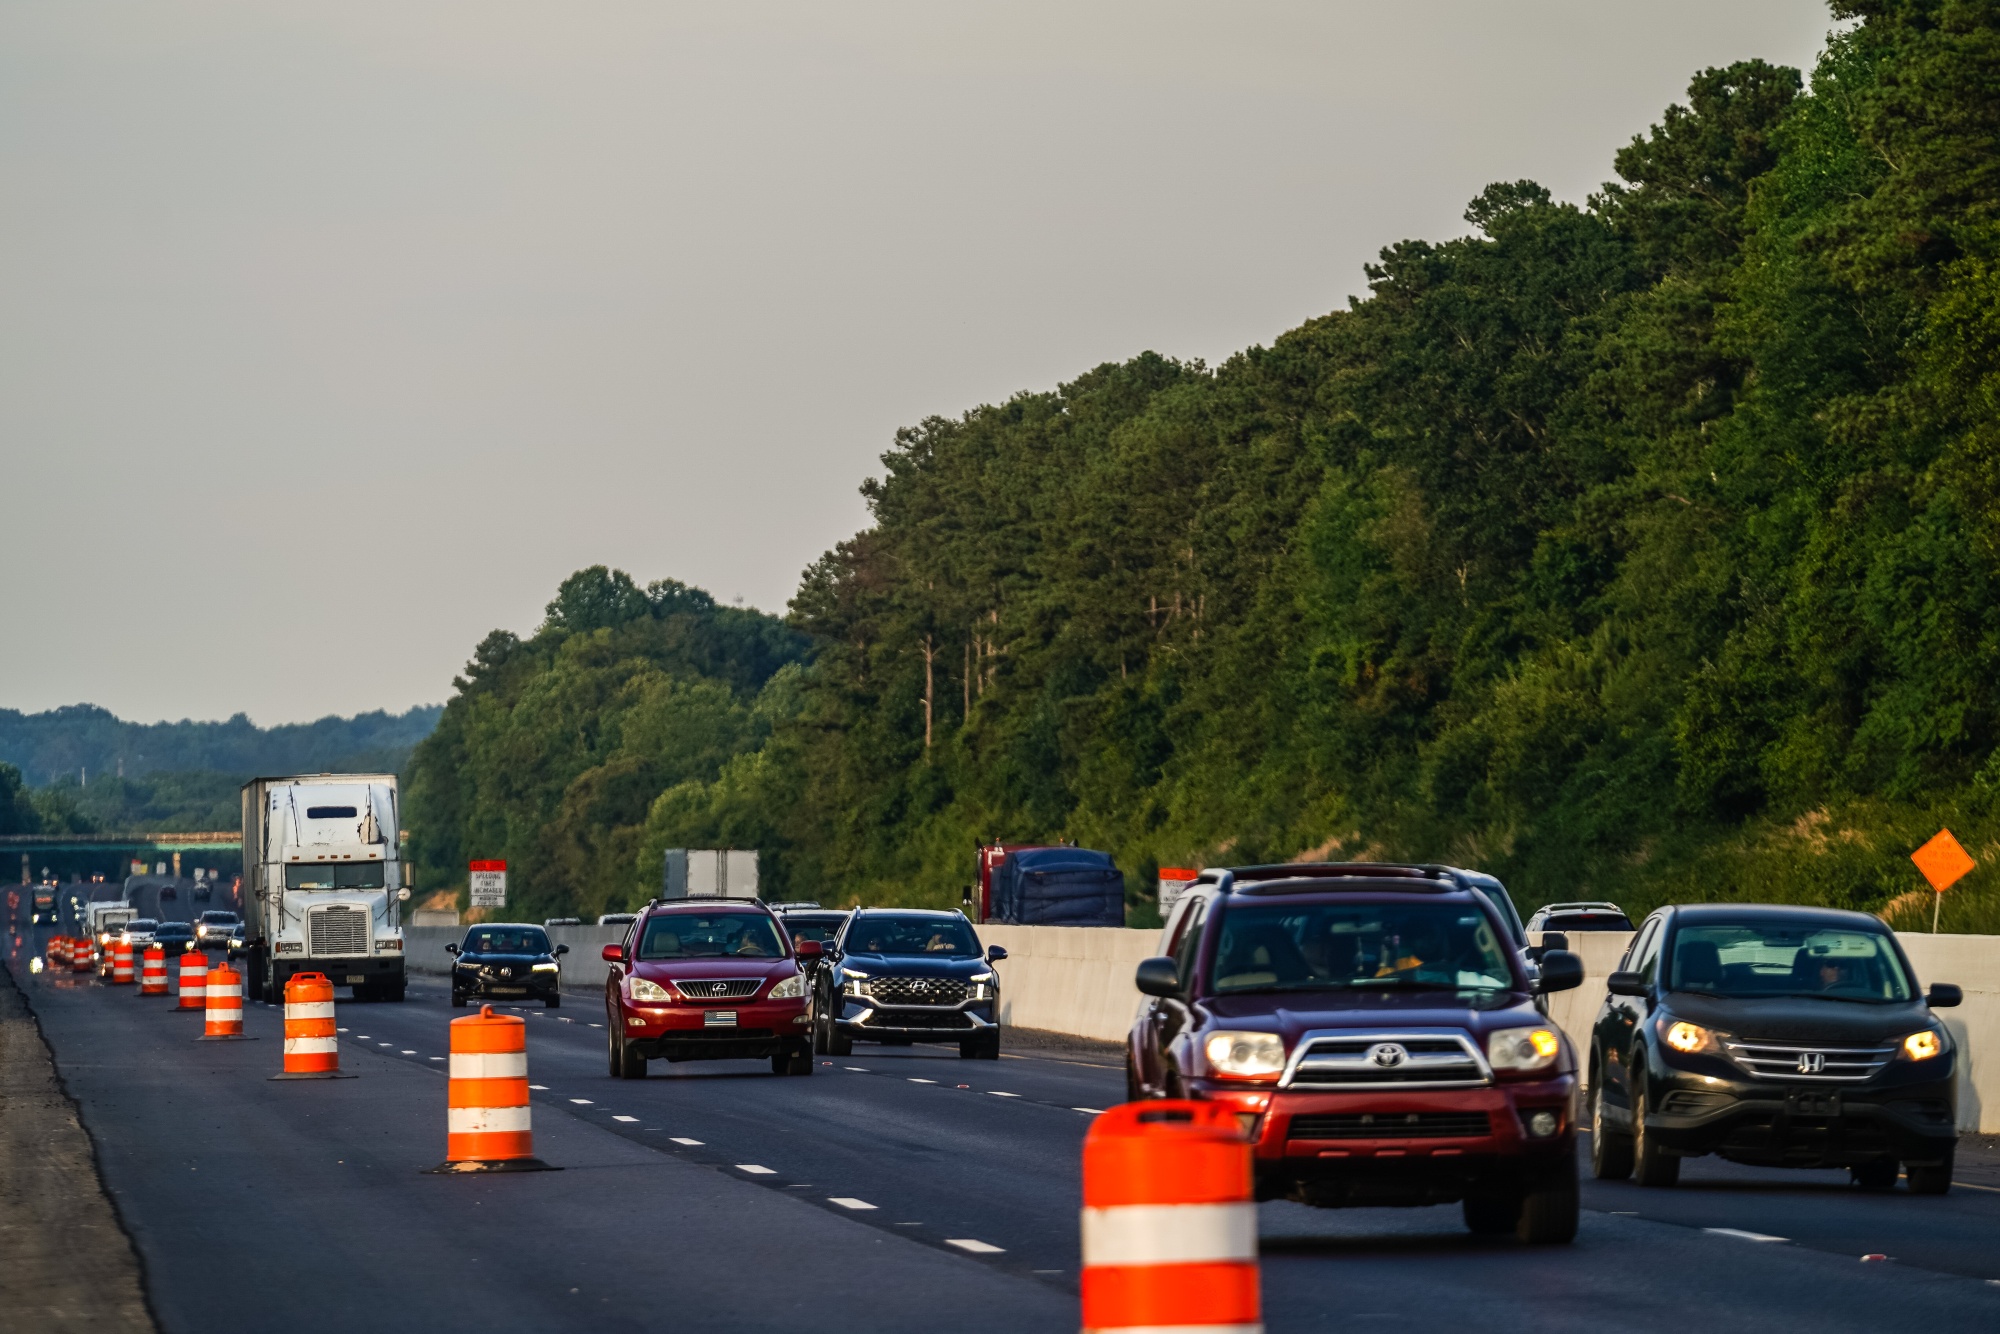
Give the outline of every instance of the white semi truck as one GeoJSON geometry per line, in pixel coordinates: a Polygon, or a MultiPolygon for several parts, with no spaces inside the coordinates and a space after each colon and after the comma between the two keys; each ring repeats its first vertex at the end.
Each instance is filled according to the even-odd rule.
{"type": "Polygon", "coordinates": [[[280,1000],[286,980],[299,973],[321,972],[336,986],[352,986],[356,999],[404,1000],[406,984],[403,935],[398,908],[409,897],[400,854],[400,817],[396,776],[387,774],[323,775],[257,778],[242,787],[244,882],[243,905],[246,987],[252,999],[280,1000]]]}

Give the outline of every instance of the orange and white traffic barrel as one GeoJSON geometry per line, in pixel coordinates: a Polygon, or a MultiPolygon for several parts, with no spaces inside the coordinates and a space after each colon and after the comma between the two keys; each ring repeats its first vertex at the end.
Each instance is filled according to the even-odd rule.
{"type": "Polygon", "coordinates": [[[206,953],[191,951],[180,956],[178,983],[178,1009],[188,1011],[205,1010],[208,964],[206,953]]]}
{"type": "Polygon", "coordinates": [[[242,976],[225,963],[208,970],[205,1000],[205,1026],[202,1040],[243,1039],[242,976]]]}
{"type": "Polygon", "coordinates": [[[165,951],[163,945],[149,944],[144,951],[139,994],[143,996],[165,996],[169,994],[165,951]]]}
{"type": "Polygon", "coordinates": [[[71,938],[71,972],[87,972],[93,969],[95,962],[94,940],[89,937],[71,938]]]}
{"type": "Polygon", "coordinates": [[[66,964],[68,960],[69,938],[60,934],[50,937],[46,951],[47,962],[52,968],[66,964]]]}
{"type": "Polygon", "coordinates": [[[272,1078],[280,1079],[353,1077],[342,1075],[339,1069],[333,984],[323,973],[301,973],[288,980],[284,993],[284,1026],[283,1073],[272,1078]]]}
{"type": "Polygon", "coordinates": [[[447,1160],[432,1172],[457,1172],[551,1170],[533,1154],[526,1052],[526,1024],[519,1016],[496,1016],[489,1004],[477,1014],[454,1020],[450,1025],[447,1160]]]}
{"type": "Polygon", "coordinates": [[[1084,1332],[1175,1329],[1176,1334],[1259,1334],[1263,1331],[1251,1151],[1231,1108],[1205,1101],[1153,1101],[1121,1104],[1096,1118],[1084,1142],[1081,1299],[1084,1332]]]}
{"type": "Polygon", "coordinates": [[[112,964],[111,979],[114,984],[132,984],[135,980],[133,948],[130,942],[121,939],[112,942],[112,964]]]}

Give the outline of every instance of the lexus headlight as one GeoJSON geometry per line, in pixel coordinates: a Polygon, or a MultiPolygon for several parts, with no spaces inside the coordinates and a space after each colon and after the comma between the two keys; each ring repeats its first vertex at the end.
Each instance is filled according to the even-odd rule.
{"type": "Polygon", "coordinates": [[[1902,1041],[1899,1055],[1901,1059],[1916,1061],[1928,1060],[1940,1054],[1944,1048],[1942,1033],[1934,1028],[1907,1035],[1902,1041]]]}
{"type": "Polygon", "coordinates": [[[795,999],[804,997],[804,975],[796,974],[781,980],[768,992],[767,999],[795,999]]]}
{"type": "Polygon", "coordinates": [[[658,1003],[667,1003],[673,999],[672,995],[663,987],[649,980],[638,977],[632,977],[627,980],[627,990],[628,998],[634,1001],[642,1001],[658,1003]]]}
{"type": "Polygon", "coordinates": [[[1210,1067],[1218,1073],[1239,1076],[1262,1076],[1276,1074],[1283,1070],[1286,1058],[1284,1043],[1278,1035],[1264,1032],[1223,1030],[1211,1033],[1204,1044],[1204,1051],[1210,1067]]]}
{"type": "Polygon", "coordinates": [[[1661,1026],[1661,1035],[1668,1046],[1675,1051],[1685,1054],[1719,1051],[1719,1045],[1713,1032],[1703,1027],[1684,1021],[1677,1021],[1661,1026]]]}
{"type": "Polygon", "coordinates": [[[1524,1027],[1498,1030],[1488,1034],[1488,1059],[1496,1071],[1537,1071],[1553,1066],[1561,1050],[1560,1038],[1553,1029],[1545,1027],[1524,1027]]]}

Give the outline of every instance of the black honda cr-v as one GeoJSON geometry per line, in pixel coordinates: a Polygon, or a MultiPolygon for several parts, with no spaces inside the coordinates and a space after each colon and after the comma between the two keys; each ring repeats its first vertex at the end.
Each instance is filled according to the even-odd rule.
{"type": "Polygon", "coordinates": [[[982,952],[977,936],[963,913],[912,909],[857,909],[849,917],[815,978],[814,1031],[817,1049],[824,1054],[848,1055],[856,1038],[903,1046],[916,1042],[957,1042],[962,1058],[998,1059],[1000,1047],[998,978],[992,965],[1007,956],[998,945],[982,952]]]}

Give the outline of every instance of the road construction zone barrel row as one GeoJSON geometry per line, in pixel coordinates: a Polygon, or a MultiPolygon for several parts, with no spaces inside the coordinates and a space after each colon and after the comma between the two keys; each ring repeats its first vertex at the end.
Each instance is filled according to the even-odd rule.
{"type": "Polygon", "coordinates": [[[328,977],[319,973],[302,973],[294,976],[287,982],[284,993],[284,1022],[283,1073],[290,1075],[322,1075],[337,1072],[339,1067],[335,1010],[334,989],[328,977]]]}
{"type": "Polygon", "coordinates": [[[209,967],[206,954],[199,951],[191,951],[180,955],[179,966],[177,1008],[183,1010],[205,1010],[207,981],[209,967]]]}
{"type": "Polygon", "coordinates": [[[205,1021],[203,1038],[208,1039],[242,1037],[243,1021],[242,999],[243,993],[242,977],[227,962],[208,970],[205,991],[205,1021]]]}

